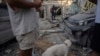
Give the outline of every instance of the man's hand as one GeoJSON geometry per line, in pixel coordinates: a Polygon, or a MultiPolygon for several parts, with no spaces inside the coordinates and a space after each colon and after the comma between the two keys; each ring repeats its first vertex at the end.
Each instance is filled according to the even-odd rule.
{"type": "Polygon", "coordinates": [[[34,2],[35,8],[40,8],[42,4],[42,1],[40,0],[35,0],[34,2]]]}
{"type": "Polygon", "coordinates": [[[40,8],[36,8],[37,13],[38,12],[41,12],[41,9],[40,8]]]}
{"type": "Polygon", "coordinates": [[[39,5],[35,5],[37,6],[35,8],[37,12],[41,12],[41,9],[40,8],[42,5],[43,0],[36,0],[33,2],[39,5]]]}
{"type": "Polygon", "coordinates": [[[91,2],[97,4],[97,0],[88,0],[91,2]]]}

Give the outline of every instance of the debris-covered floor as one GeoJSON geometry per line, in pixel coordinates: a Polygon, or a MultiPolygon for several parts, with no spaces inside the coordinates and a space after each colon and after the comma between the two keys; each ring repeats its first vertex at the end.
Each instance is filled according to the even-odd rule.
{"type": "MultiPolygon", "coordinates": [[[[63,43],[63,41],[67,38],[65,37],[63,32],[61,32],[60,31],[58,27],[57,27],[52,24],[51,24],[47,21],[43,19],[44,20],[39,20],[40,22],[40,35],[43,34],[42,38],[43,36],[43,40],[44,39],[48,40],[52,42],[56,42],[54,43],[59,44],[63,43]],[[57,32],[55,31],[59,31],[59,32],[57,32]],[[46,34],[43,33],[46,32],[46,34]],[[53,26],[53,27],[52,28],[52,26],[53,26]],[[57,30],[57,29],[58,29],[59,30],[57,30]]],[[[14,39],[12,40],[7,43],[5,43],[5,44],[0,46],[0,56],[18,56],[18,50],[19,50],[17,41],[14,39]]],[[[78,46],[74,45],[72,45],[70,51],[69,49],[69,53],[68,56],[86,56],[86,52],[84,51],[83,50],[83,49],[78,46]]]]}

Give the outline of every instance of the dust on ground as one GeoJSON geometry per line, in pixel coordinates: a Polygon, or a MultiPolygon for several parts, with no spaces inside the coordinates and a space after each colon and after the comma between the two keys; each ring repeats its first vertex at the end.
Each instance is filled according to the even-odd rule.
{"type": "MultiPolygon", "coordinates": [[[[40,36],[41,34],[44,34],[44,35],[42,36],[44,40],[45,39],[51,42],[56,42],[57,44],[62,44],[63,42],[67,38],[65,37],[63,32],[52,32],[53,31],[59,29],[59,27],[56,27],[56,25],[55,24],[51,24],[48,20],[43,20],[41,19],[39,20],[39,24],[40,24],[40,36]],[[49,32],[46,32],[46,30],[50,30],[49,32]],[[46,34],[43,33],[46,32],[46,34]],[[51,31],[51,32],[50,31],[51,31]]],[[[14,39],[2,45],[0,45],[0,56],[18,56],[18,53],[19,51],[18,50],[20,49],[18,48],[18,43],[17,42],[16,39],[14,39]]],[[[68,56],[86,56],[86,53],[83,51],[83,48],[81,48],[80,46],[72,45],[70,50],[69,50],[69,53],[68,56]]]]}

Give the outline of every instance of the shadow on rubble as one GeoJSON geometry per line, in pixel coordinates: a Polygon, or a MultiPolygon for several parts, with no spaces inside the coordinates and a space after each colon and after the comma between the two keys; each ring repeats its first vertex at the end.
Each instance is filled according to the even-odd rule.
{"type": "Polygon", "coordinates": [[[13,39],[4,44],[0,45],[0,56],[16,56],[18,52],[18,44],[16,40],[17,39],[13,39]]]}

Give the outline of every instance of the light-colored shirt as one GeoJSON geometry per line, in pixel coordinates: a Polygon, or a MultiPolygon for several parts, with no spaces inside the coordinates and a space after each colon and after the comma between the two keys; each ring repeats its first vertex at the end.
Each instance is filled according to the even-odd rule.
{"type": "Polygon", "coordinates": [[[100,0],[96,1],[98,2],[97,6],[97,10],[96,15],[95,23],[100,23],[100,0]]]}
{"type": "MultiPolygon", "coordinates": [[[[36,8],[22,9],[22,8],[17,11],[18,12],[13,11],[11,7],[7,4],[8,8],[9,16],[10,16],[10,20],[13,32],[15,36],[16,36],[20,35],[25,34],[32,31],[36,28],[38,27],[38,20],[39,18],[35,9],[36,8]]],[[[33,0],[27,0],[25,1],[32,2],[33,2],[33,0]]]]}

